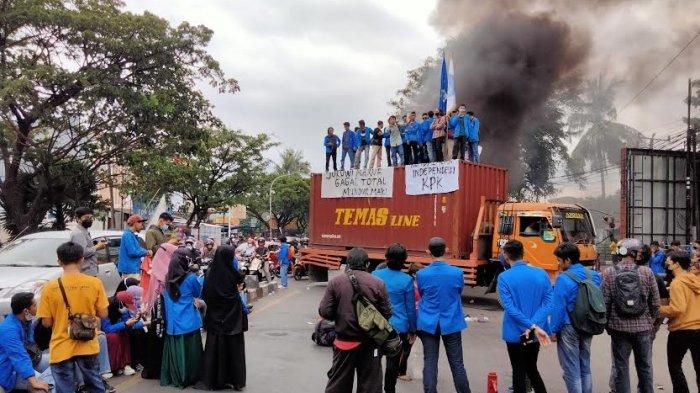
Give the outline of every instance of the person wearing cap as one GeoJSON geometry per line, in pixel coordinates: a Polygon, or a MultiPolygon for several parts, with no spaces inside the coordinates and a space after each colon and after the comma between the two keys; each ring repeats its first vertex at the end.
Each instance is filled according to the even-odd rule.
{"type": "Polygon", "coordinates": [[[122,277],[131,277],[136,279],[140,279],[141,263],[141,258],[148,256],[152,256],[153,252],[144,248],[140,245],[137,233],[143,230],[147,220],[138,215],[131,215],[127,221],[127,226],[122,235],[119,252],[118,271],[122,277]]]}
{"type": "MultiPolygon", "coordinates": [[[[329,281],[324,295],[319,305],[319,314],[322,318],[335,322],[336,340],[334,341],[332,367],[328,372],[328,381],[325,393],[349,393],[353,391],[353,383],[357,372],[357,393],[382,393],[382,374],[381,355],[374,341],[366,335],[359,325],[353,300],[354,292],[350,279],[346,274],[340,274],[329,281]]],[[[352,248],[347,255],[347,269],[351,270],[357,279],[361,292],[387,320],[392,316],[392,309],[387,290],[383,281],[367,272],[369,261],[368,253],[362,248],[352,248]]]]}
{"type": "Polygon", "coordinates": [[[416,280],[420,298],[417,320],[417,330],[424,347],[423,383],[425,392],[436,392],[438,367],[439,344],[442,339],[452,374],[455,390],[459,393],[468,393],[470,389],[463,359],[461,331],[468,327],[464,317],[461,300],[461,296],[464,284],[463,272],[459,268],[449,265],[444,259],[446,248],[445,240],[439,237],[435,237],[429,240],[428,252],[435,259],[429,266],[417,272],[416,280]]]}
{"type": "Polygon", "coordinates": [[[81,272],[93,276],[97,276],[99,272],[97,257],[97,251],[104,249],[108,244],[103,240],[93,242],[89,230],[93,223],[93,213],[92,209],[85,207],[80,207],[75,210],[75,218],[78,225],[71,231],[70,241],[83,247],[84,253],[84,259],[81,268],[81,272]]]}
{"type": "Polygon", "coordinates": [[[607,329],[608,333],[611,337],[611,342],[613,361],[615,391],[621,393],[630,392],[629,361],[630,354],[634,352],[635,364],[639,383],[638,388],[641,393],[650,393],[654,391],[653,382],[652,359],[652,336],[655,320],[659,315],[660,299],[659,292],[654,274],[648,267],[636,265],[637,254],[643,249],[640,241],[636,239],[623,239],[618,244],[618,253],[621,259],[617,265],[606,269],[602,275],[602,289],[607,311],[608,320],[607,329]],[[633,292],[633,287],[638,287],[638,300],[629,299],[626,304],[631,307],[636,303],[645,305],[641,313],[630,313],[625,306],[620,304],[620,299],[626,299],[621,295],[633,292]],[[621,275],[628,275],[631,271],[638,276],[637,285],[625,285],[624,289],[617,286],[617,282],[623,282],[621,275]]]}
{"type": "Polygon", "coordinates": [[[147,231],[145,237],[146,248],[154,254],[156,253],[160,245],[167,242],[166,232],[168,232],[173,221],[172,215],[166,212],[160,214],[157,224],[150,225],[147,231]]]}

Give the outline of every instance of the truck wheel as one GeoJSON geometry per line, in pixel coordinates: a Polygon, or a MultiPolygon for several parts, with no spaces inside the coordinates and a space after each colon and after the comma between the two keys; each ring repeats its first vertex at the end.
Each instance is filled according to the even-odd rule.
{"type": "Polygon", "coordinates": [[[308,268],[308,275],[310,280],[317,282],[324,282],[328,281],[328,268],[320,267],[319,266],[309,265],[308,268]]]}

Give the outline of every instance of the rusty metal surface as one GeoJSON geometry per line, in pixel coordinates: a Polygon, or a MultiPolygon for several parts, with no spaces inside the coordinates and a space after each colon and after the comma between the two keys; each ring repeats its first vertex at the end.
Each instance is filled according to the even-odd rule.
{"type": "Polygon", "coordinates": [[[460,188],[455,193],[411,196],[405,194],[405,168],[394,168],[393,198],[357,198],[321,199],[321,174],[314,174],[311,181],[310,248],[314,250],[342,251],[355,246],[363,247],[373,254],[382,253],[390,243],[399,242],[406,246],[412,257],[426,256],[427,241],[434,236],[440,236],[446,239],[448,246],[448,257],[456,259],[467,258],[472,247],[471,237],[475,226],[482,196],[488,199],[506,200],[507,171],[502,168],[461,162],[460,167],[460,188]]]}

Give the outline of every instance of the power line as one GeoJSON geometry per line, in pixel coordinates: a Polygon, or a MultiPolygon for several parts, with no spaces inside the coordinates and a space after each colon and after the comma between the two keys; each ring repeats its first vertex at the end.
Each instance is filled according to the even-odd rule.
{"type": "Polygon", "coordinates": [[[657,72],[651,80],[626,104],[622,108],[618,113],[618,114],[626,109],[630,105],[639,97],[643,94],[646,89],[676,60],[700,35],[700,31],[699,30],[684,47],[674,56],[670,60],[661,70],[657,72]]]}

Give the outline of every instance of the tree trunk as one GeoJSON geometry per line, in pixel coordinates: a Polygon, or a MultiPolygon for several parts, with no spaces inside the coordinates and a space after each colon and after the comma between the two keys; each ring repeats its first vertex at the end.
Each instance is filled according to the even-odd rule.
{"type": "MultiPolygon", "coordinates": [[[[27,191],[22,187],[18,179],[18,173],[12,173],[15,171],[11,171],[7,174],[1,190],[5,211],[5,219],[4,226],[11,235],[16,236],[25,235],[36,231],[39,225],[42,221],[49,207],[39,206],[33,206],[25,203],[26,195],[27,191]]],[[[41,201],[41,194],[38,199],[41,201]]]]}
{"type": "Polygon", "coordinates": [[[58,230],[65,230],[66,228],[66,223],[63,205],[59,203],[55,206],[55,214],[56,220],[53,226],[53,229],[58,230]]]}
{"type": "Polygon", "coordinates": [[[192,212],[189,217],[187,221],[187,227],[190,227],[196,216],[196,207],[194,207],[192,212]]]}

